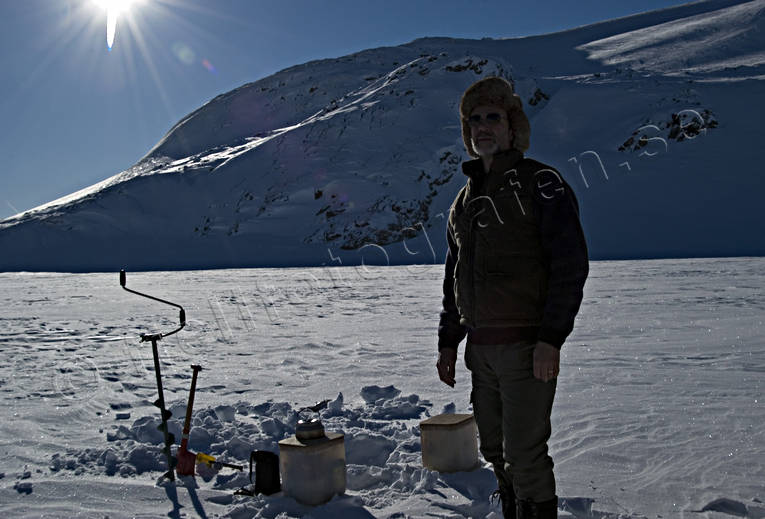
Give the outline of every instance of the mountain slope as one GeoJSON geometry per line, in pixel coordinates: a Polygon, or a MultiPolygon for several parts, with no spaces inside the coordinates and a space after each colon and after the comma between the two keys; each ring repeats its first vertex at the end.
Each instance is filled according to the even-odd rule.
{"type": "Polygon", "coordinates": [[[592,259],[681,256],[757,255],[765,253],[764,228],[758,206],[765,182],[758,170],[758,145],[763,135],[756,108],[763,93],[765,2],[699,2],[540,36],[495,40],[423,38],[404,45],[379,48],[294,66],[219,96],[184,118],[134,167],[85,190],[0,221],[1,270],[105,270],[349,264],[435,263],[444,260],[445,213],[465,179],[459,167],[465,157],[456,109],[463,89],[481,77],[497,75],[513,81],[532,124],[531,145],[527,155],[557,167],[577,192],[592,259]]]}

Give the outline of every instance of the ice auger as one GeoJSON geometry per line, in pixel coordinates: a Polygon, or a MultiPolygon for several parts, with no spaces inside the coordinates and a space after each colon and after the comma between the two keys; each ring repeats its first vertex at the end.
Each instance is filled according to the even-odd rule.
{"type": "Polygon", "coordinates": [[[124,270],[120,270],[120,284],[126,291],[163,303],[179,308],[180,312],[179,316],[180,324],[178,328],[166,333],[140,333],[141,342],[151,342],[158,393],[158,398],[153,404],[160,409],[161,415],[161,424],[156,428],[164,433],[164,447],[162,451],[167,458],[168,466],[168,471],[162,476],[174,481],[175,477],[174,473],[177,463],[177,458],[172,455],[171,447],[175,440],[174,435],[168,431],[168,419],[173,415],[170,411],[166,409],[165,404],[158,353],[157,342],[163,338],[176,333],[182,329],[186,323],[185,311],[180,305],[146,294],[126,288],[126,274],[124,270]]]}

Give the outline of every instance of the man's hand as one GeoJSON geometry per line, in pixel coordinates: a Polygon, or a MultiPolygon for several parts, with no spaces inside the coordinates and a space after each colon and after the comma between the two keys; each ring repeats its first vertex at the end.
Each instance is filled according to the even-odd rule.
{"type": "Polygon", "coordinates": [[[439,351],[439,355],[437,363],[437,367],[440,380],[453,388],[455,384],[455,370],[457,354],[457,350],[453,348],[443,348],[439,351]]]}
{"type": "Polygon", "coordinates": [[[536,344],[533,355],[533,372],[535,377],[546,382],[558,376],[560,365],[560,350],[549,344],[539,340],[536,344]]]}

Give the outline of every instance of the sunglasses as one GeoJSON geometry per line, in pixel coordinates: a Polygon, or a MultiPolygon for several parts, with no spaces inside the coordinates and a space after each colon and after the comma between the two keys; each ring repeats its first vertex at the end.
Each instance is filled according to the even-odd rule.
{"type": "Polygon", "coordinates": [[[479,114],[472,115],[468,118],[468,122],[471,126],[476,127],[484,122],[488,125],[493,126],[498,124],[503,120],[503,115],[499,113],[493,112],[486,114],[485,119],[479,114]]]}

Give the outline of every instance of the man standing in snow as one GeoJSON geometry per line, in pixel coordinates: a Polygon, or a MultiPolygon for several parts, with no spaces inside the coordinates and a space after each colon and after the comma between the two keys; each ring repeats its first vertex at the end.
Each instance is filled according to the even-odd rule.
{"type": "Polygon", "coordinates": [[[443,287],[443,303],[438,332],[438,375],[443,382],[454,387],[457,347],[466,335],[465,363],[472,376],[471,400],[479,432],[481,453],[495,468],[504,516],[521,519],[557,517],[557,499],[553,463],[546,446],[551,434],[550,416],[557,383],[561,347],[572,329],[583,295],[583,288],[589,271],[587,246],[579,219],[579,206],[573,191],[555,168],[523,156],[529,146],[530,128],[519,97],[507,80],[491,76],[472,84],[463,94],[460,105],[463,138],[468,154],[476,159],[461,164],[467,180],[450,208],[447,229],[448,246],[443,287]]]}

